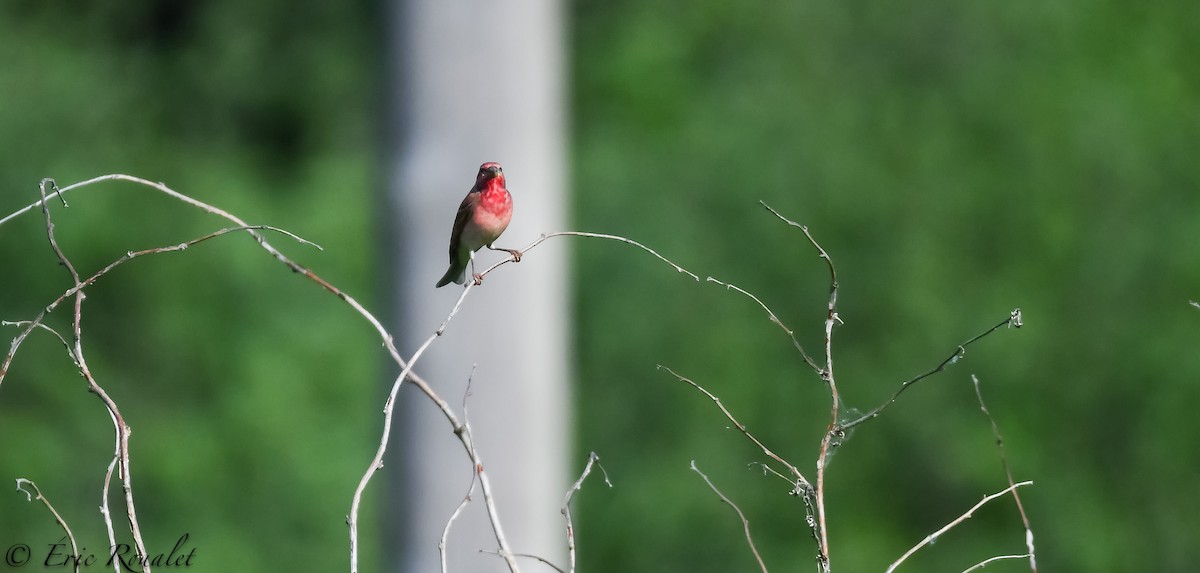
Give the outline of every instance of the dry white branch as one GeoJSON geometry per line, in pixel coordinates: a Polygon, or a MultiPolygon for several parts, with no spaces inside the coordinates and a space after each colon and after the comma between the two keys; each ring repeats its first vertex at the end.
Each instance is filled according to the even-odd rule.
{"type": "Polygon", "coordinates": [[[984,560],[970,567],[961,573],[966,573],[982,569],[991,563],[1002,560],[1032,558],[1032,555],[1028,554],[1021,554],[1019,555],[1005,555],[995,556],[984,560]]]}
{"type": "MultiPolygon", "coordinates": [[[[514,558],[526,558],[536,560],[561,573],[567,573],[558,566],[543,557],[537,555],[525,553],[513,553],[507,555],[514,558]]],[[[504,557],[506,556],[499,551],[489,550],[480,550],[480,553],[484,553],[504,557]]]]}
{"type": "Polygon", "coordinates": [[[447,564],[447,554],[446,552],[448,537],[453,523],[472,499],[477,481],[475,472],[472,470],[472,475],[468,490],[463,499],[457,506],[447,521],[442,533],[438,546],[442,573],[448,573],[447,564]]]}
{"type": "Polygon", "coordinates": [[[1031,485],[1033,481],[1023,481],[1010,486],[996,493],[984,497],[965,513],[932,534],[926,537],[916,545],[911,548],[887,568],[886,573],[892,573],[900,564],[917,551],[923,547],[933,542],[939,537],[954,527],[966,520],[972,517],[974,512],[987,503],[992,500],[1005,495],[1014,490],[1020,487],[1031,485]]]}
{"type": "MultiPolygon", "coordinates": [[[[569,572],[574,573],[576,566],[576,548],[574,532],[574,527],[570,510],[570,504],[575,493],[580,490],[584,481],[590,474],[594,464],[598,465],[599,456],[593,450],[590,454],[584,469],[579,477],[567,491],[560,511],[566,520],[566,530],[569,558],[569,572]]],[[[612,488],[613,486],[603,466],[599,466],[604,476],[605,484],[612,488]]]]}
{"type": "MultiPolygon", "coordinates": [[[[116,452],[107,468],[103,482],[102,501],[100,508],[106,527],[106,531],[109,541],[109,547],[116,547],[116,538],[110,511],[109,507],[109,494],[112,475],[119,460],[119,452],[116,452]]],[[[121,563],[114,559],[112,564],[114,568],[114,573],[121,573],[121,563]]]]}
{"type": "MultiPolygon", "coordinates": [[[[554,237],[567,236],[584,237],[611,240],[621,242],[635,246],[647,252],[673,268],[679,273],[686,274],[694,280],[699,281],[699,276],[684,268],[663,256],[656,251],[634,240],[615,235],[598,233],[567,231],[562,231],[544,234],[520,251],[523,254],[547,240],[554,237]]],[[[497,268],[509,263],[516,262],[515,258],[508,258],[496,263],[479,274],[481,278],[497,268]]]]}

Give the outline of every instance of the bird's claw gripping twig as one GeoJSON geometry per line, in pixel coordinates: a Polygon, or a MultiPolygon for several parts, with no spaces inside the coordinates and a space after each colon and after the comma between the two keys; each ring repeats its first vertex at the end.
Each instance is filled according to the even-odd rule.
{"type": "Polygon", "coordinates": [[[489,245],[488,248],[495,251],[501,251],[509,253],[512,257],[512,262],[516,263],[520,263],[523,253],[519,250],[515,249],[501,248],[494,247],[489,245]]]}

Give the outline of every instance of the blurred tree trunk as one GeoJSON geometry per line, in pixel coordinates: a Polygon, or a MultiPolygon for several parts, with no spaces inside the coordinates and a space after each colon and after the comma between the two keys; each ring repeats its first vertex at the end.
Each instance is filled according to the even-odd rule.
{"type": "MultiPolygon", "coordinates": [[[[514,219],[496,246],[522,249],[541,233],[565,229],[565,145],[562,8],[556,0],[427,2],[396,0],[389,4],[388,117],[385,160],[389,170],[387,226],[393,232],[384,248],[392,272],[387,294],[393,300],[399,347],[407,356],[440,325],[461,293],[460,286],[433,287],[446,268],[450,230],[459,203],[473,183],[478,166],[488,160],[502,163],[515,204],[514,219]]],[[[415,369],[459,410],[468,378],[475,370],[468,416],[496,496],[496,503],[512,549],[564,563],[565,539],[559,507],[569,481],[566,457],[570,444],[566,244],[553,240],[531,252],[521,263],[498,270],[473,292],[444,335],[430,349],[415,369]]],[[[427,399],[411,388],[401,392],[387,475],[386,534],[377,547],[364,546],[365,553],[382,547],[390,571],[427,573],[438,570],[437,544],[446,521],[467,491],[473,469],[446,421],[427,399]]],[[[478,550],[497,550],[479,490],[455,524],[448,542],[449,571],[504,571],[503,560],[478,550]]],[[[484,265],[499,260],[502,254],[482,250],[475,259],[484,265]]]]}

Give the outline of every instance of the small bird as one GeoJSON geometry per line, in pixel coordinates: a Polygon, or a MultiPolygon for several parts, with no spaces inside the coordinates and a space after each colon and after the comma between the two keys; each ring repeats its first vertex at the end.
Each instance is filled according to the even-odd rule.
{"type": "MultiPolygon", "coordinates": [[[[452,230],[449,249],[449,268],[435,286],[439,288],[453,282],[464,285],[468,263],[473,266],[473,253],[485,246],[492,250],[509,252],[515,262],[519,262],[522,254],[519,250],[493,247],[493,243],[503,232],[511,221],[513,204],[511,195],[506,188],[504,175],[501,166],[494,162],[487,162],[480,166],[474,186],[460,204],[452,230]]],[[[480,284],[483,278],[473,272],[475,283],[480,284]]]]}

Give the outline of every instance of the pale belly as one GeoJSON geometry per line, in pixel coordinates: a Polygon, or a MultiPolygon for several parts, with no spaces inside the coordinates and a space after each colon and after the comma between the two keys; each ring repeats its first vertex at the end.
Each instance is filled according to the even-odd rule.
{"type": "Polygon", "coordinates": [[[473,214],[471,224],[467,225],[463,232],[462,241],[463,245],[473,252],[487,245],[492,244],[505,230],[511,220],[511,209],[507,213],[501,214],[481,208],[473,214]]]}

